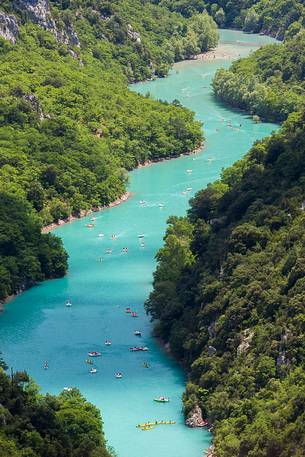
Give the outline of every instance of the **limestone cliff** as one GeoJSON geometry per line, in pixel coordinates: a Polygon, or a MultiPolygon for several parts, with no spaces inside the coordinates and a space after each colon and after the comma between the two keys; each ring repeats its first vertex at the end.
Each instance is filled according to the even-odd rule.
{"type": "Polygon", "coordinates": [[[5,14],[5,13],[0,11],[0,36],[1,36],[7,40],[12,41],[10,42],[15,43],[19,32],[19,29],[18,24],[16,18],[12,15],[5,14]]]}
{"type": "MultiPolygon", "coordinates": [[[[58,41],[63,43],[70,47],[75,46],[80,48],[80,43],[77,35],[73,28],[72,24],[68,23],[62,28],[57,25],[51,13],[50,5],[48,0],[13,0],[11,7],[20,18],[20,22],[29,21],[40,26],[49,31],[55,36],[58,41]]],[[[11,42],[15,43],[19,30],[18,22],[15,16],[6,14],[0,11],[0,35],[11,42]]]]}

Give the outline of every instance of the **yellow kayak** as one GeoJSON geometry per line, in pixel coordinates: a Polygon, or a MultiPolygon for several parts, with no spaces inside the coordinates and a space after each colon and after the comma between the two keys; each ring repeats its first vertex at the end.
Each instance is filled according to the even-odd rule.
{"type": "Polygon", "coordinates": [[[141,424],[139,424],[135,427],[140,428],[153,427],[157,425],[171,425],[176,424],[176,421],[156,421],[154,422],[149,422],[141,424]]]}

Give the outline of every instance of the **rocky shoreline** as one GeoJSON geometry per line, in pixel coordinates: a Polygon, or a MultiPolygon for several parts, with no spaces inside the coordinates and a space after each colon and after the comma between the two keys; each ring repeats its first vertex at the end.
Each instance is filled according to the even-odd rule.
{"type": "Polygon", "coordinates": [[[207,451],[205,451],[203,455],[205,456],[203,457],[216,457],[215,450],[215,449],[214,445],[211,445],[207,451]]]}
{"type": "Polygon", "coordinates": [[[188,415],[185,421],[185,423],[188,427],[193,428],[199,428],[207,426],[207,421],[204,420],[202,416],[202,411],[198,404],[193,409],[188,415]]]}

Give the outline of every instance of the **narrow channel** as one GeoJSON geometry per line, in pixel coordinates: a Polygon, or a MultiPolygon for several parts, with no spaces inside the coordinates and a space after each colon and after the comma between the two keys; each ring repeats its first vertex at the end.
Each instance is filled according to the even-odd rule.
{"type": "Polygon", "coordinates": [[[162,244],[167,218],[171,215],[184,215],[189,201],[196,191],[218,178],[222,168],[228,166],[243,156],[254,141],[268,135],[277,127],[273,124],[255,123],[250,116],[229,109],[216,102],[210,86],[215,71],[221,67],[228,67],[233,58],[246,55],[261,45],[273,41],[270,38],[233,31],[221,31],[221,47],[218,55],[210,60],[201,59],[177,64],[168,78],[134,85],[133,90],[169,101],[176,99],[193,110],[204,125],[206,144],[202,152],[136,170],[130,173],[130,187],[133,197],[122,205],[97,213],[94,228],[87,228],[90,217],[59,227],[55,233],[62,238],[70,256],[69,273],[65,278],[44,283],[26,292],[7,305],[0,319],[0,347],[8,364],[15,369],[25,369],[35,378],[45,392],[57,393],[67,386],[78,386],[85,396],[102,410],[107,439],[120,457],[200,457],[210,444],[211,436],[206,430],[195,430],[184,427],[181,398],[185,384],[185,375],[179,366],[163,352],[151,335],[151,325],[142,308],[151,288],[152,274],[155,268],[155,254],[162,244]],[[177,424],[160,426],[150,431],[140,431],[135,425],[152,420],[174,420],[177,424]],[[89,367],[85,362],[88,351],[102,351],[102,357],[96,359],[97,374],[89,374],[89,367]],[[130,352],[129,348],[135,345],[148,346],[149,352],[130,352]],[[159,405],[152,399],[162,395],[169,397],[171,402],[159,405]],[[128,307],[139,314],[134,319],[124,310],[128,307]],[[64,307],[67,299],[72,299],[72,308],[64,307]],[[49,364],[49,370],[42,370],[45,359],[49,364]],[[115,372],[122,372],[122,379],[115,379],[115,372]],[[134,335],[135,329],[142,332],[141,338],[134,335]],[[112,341],[111,347],[103,345],[107,339],[112,341]],[[146,361],[150,368],[143,368],[146,361]],[[112,254],[104,253],[111,248],[112,254]]]}

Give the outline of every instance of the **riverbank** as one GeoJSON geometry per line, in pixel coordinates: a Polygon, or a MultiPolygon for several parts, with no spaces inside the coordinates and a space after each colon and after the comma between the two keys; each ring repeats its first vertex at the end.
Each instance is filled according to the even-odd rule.
{"type": "MultiPolygon", "coordinates": [[[[110,205],[96,207],[86,210],[81,210],[78,216],[71,215],[65,219],[61,219],[57,222],[54,222],[43,227],[41,232],[45,234],[50,232],[64,225],[69,224],[75,221],[83,218],[90,215],[103,210],[112,208],[121,204],[129,200],[133,195],[133,193],[126,191],[122,196],[109,204],[110,205]]],[[[204,145],[202,142],[201,145],[191,151],[180,154],[174,157],[162,158],[158,160],[149,160],[137,166],[136,169],[146,168],[156,163],[173,160],[185,156],[187,156],[201,152],[204,145]]],[[[26,290],[35,285],[35,283],[28,286],[24,286],[16,293],[11,295],[0,301],[0,313],[3,313],[5,305],[9,303],[26,290]]]]}
{"type": "Polygon", "coordinates": [[[203,456],[206,457],[216,457],[215,450],[214,444],[213,446],[212,444],[206,452],[205,450],[203,456]]]}
{"type": "Polygon", "coordinates": [[[140,169],[145,168],[157,163],[163,162],[170,161],[181,158],[182,157],[188,156],[201,152],[204,146],[204,143],[201,143],[198,147],[194,149],[189,152],[182,153],[175,156],[164,158],[163,158],[156,160],[148,160],[143,163],[144,164],[139,164],[136,168],[136,169],[140,169]]]}
{"type": "MultiPolygon", "coordinates": [[[[126,191],[122,196],[111,203],[109,205],[92,208],[88,210],[81,210],[80,214],[77,216],[70,215],[67,219],[61,219],[57,222],[52,223],[43,227],[42,229],[42,233],[48,233],[53,230],[61,226],[90,215],[97,212],[117,206],[125,202],[132,197],[133,193],[126,191]]],[[[173,160],[185,156],[187,156],[201,152],[204,145],[202,142],[198,147],[188,152],[183,153],[173,157],[164,158],[153,160],[147,160],[142,164],[138,164],[136,168],[137,169],[145,168],[154,164],[159,163],[165,161],[173,160]]]]}
{"type": "Polygon", "coordinates": [[[216,48],[207,52],[196,55],[195,60],[227,60],[233,60],[239,58],[241,55],[238,51],[233,49],[233,47],[228,47],[227,45],[219,44],[216,48]]]}
{"type": "Polygon", "coordinates": [[[20,286],[20,287],[16,292],[16,293],[9,295],[3,299],[0,300],[0,313],[4,312],[5,306],[6,305],[12,301],[19,295],[21,294],[28,289],[36,285],[38,283],[33,281],[31,282],[25,283],[20,286]]]}
{"type": "Polygon", "coordinates": [[[82,218],[87,216],[93,213],[97,212],[117,206],[125,202],[132,196],[132,192],[125,192],[121,197],[117,199],[113,202],[108,205],[104,206],[101,206],[87,210],[82,210],[79,215],[80,216],[75,216],[71,215],[66,219],[59,220],[58,222],[55,222],[43,227],[42,229],[42,233],[48,233],[53,230],[61,226],[82,218]]]}
{"type": "MultiPolygon", "coordinates": [[[[106,206],[101,206],[93,209],[87,210],[82,210],[79,216],[75,216],[71,215],[66,219],[60,220],[56,223],[55,222],[46,226],[42,228],[41,232],[46,234],[66,224],[68,224],[74,221],[82,218],[99,211],[112,208],[121,204],[125,202],[132,196],[132,192],[125,192],[121,197],[117,199],[113,202],[106,206]]],[[[19,295],[31,287],[35,285],[35,282],[26,286],[22,287],[14,294],[8,296],[4,299],[0,301],[0,313],[4,312],[5,305],[6,305],[15,299],[19,295]]]]}
{"type": "Polygon", "coordinates": [[[0,301],[0,313],[4,312],[4,309],[5,305],[12,301],[12,300],[16,298],[17,295],[20,295],[18,294],[22,292],[18,292],[18,293],[7,296],[6,298],[0,301]]]}

